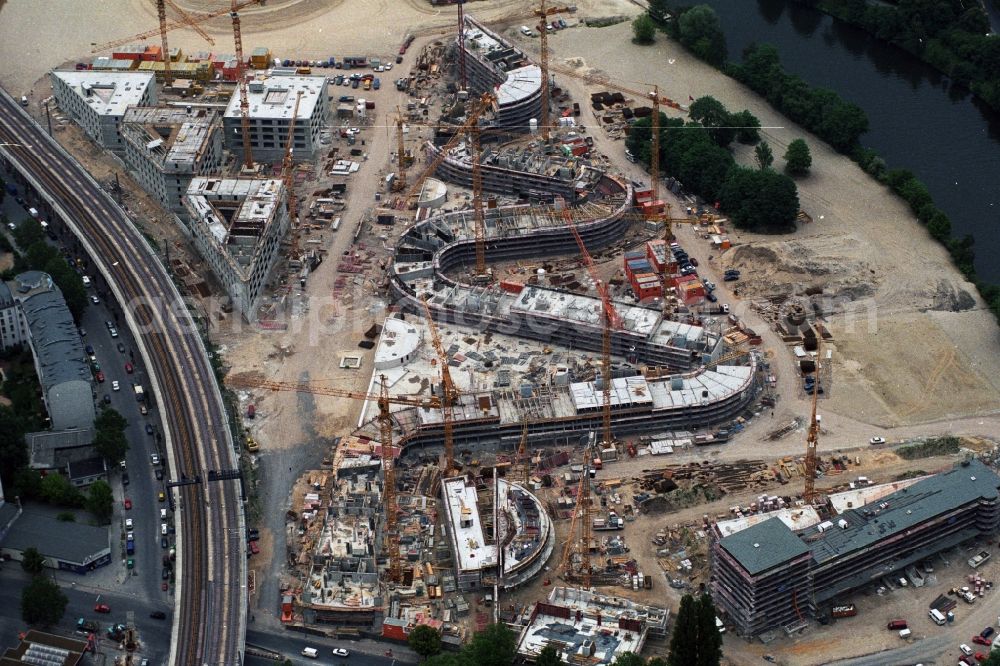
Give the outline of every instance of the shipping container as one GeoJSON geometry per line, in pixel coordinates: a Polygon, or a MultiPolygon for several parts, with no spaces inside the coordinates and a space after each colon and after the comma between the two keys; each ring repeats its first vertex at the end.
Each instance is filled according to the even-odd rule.
{"type": "Polygon", "coordinates": [[[843,618],[857,616],[857,607],[853,604],[834,606],[831,610],[831,616],[835,618],[843,618]]]}

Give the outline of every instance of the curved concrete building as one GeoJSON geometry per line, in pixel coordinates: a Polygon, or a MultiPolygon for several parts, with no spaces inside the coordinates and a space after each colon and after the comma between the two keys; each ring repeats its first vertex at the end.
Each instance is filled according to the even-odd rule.
{"type": "Polygon", "coordinates": [[[469,90],[477,95],[490,91],[497,97],[495,125],[516,132],[528,132],[529,121],[540,117],[542,100],[541,95],[541,71],[539,66],[531,62],[523,52],[486,27],[465,14],[464,40],[458,47],[464,50],[469,90]]]}

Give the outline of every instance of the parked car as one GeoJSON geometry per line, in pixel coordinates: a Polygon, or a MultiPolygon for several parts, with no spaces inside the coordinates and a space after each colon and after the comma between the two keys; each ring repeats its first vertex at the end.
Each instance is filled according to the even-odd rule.
{"type": "Polygon", "coordinates": [[[736,274],[726,274],[724,277],[724,281],[728,282],[733,281],[738,281],[740,278],[740,276],[736,274]]]}
{"type": "Polygon", "coordinates": [[[976,644],[991,646],[991,641],[981,636],[973,636],[972,641],[976,644]]]}
{"type": "Polygon", "coordinates": [[[718,301],[718,297],[714,294],[710,292],[708,292],[705,298],[710,302],[714,303],[718,301]]]}
{"type": "Polygon", "coordinates": [[[149,614],[149,618],[155,619],[159,619],[161,620],[166,619],[166,613],[163,611],[154,611],[149,614]]]}
{"type": "Polygon", "coordinates": [[[109,331],[110,335],[113,339],[118,337],[118,333],[116,328],[112,327],[109,331]]]}
{"type": "Polygon", "coordinates": [[[164,473],[162,468],[158,467],[159,468],[156,468],[154,473],[157,480],[162,480],[164,476],[164,473]]]}
{"type": "Polygon", "coordinates": [[[154,433],[154,429],[152,425],[148,423],[145,426],[145,432],[149,435],[153,435],[154,433]]]}
{"type": "Polygon", "coordinates": [[[120,385],[118,381],[114,379],[111,383],[113,392],[114,391],[120,391],[120,385]]]}
{"type": "Polygon", "coordinates": [[[981,637],[988,639],[996,632],[992,626],[987,626],[980,634],[981,637]]]}
{"type": "Polygon", "coordinates": [[[158,494],[158,500],[159,502],[163,502],[166,500],[166,496],[164,492],[160,491],[158,494]]]}
{"type": "Polygon", "coordinates": [[[127,472],[122,474],[122,481],[123,487],[127,487],[129,484],[129,477],[127,473],[127,472]]]}
{"type": "Polygon", "coordinates": [[[170,576],[170,571],[167,567],[163,567],[162,569],[161,576],[162,580],[168,580],[170,576]]]}
{"type": "Polygon", "coordinates": [[[156,453],[152,453],[150,459],[151,457],[151,464],[154,465],[159,465],[160,463],[160,458],[158,454],[156,453]]]}
{"type": "Polygon", "coordinates": [[[126,362],[125,366],[125,370],[127,374],[132,374],[134,370],[134,367],[131,362],[126,362]]]}
{"type": "Polygon", "coordinates": [[[103,402],[106,404],[110,405],[111,403],[111,399],[110,394],[105,394],[103,397],[103,402]]]}
{"type": "Polygon", "coordinates": [[[348,650],[341,648],[336,648],[332,650],[332,655],[340,657],[345,657],[343,658],[349,657],[350,654],[348,650]]]}
{"type": "Polygon", "coordinates": [[[109,605],[100,603],[94,606],[94,612],[102,613],[107,614],[111,612],[109,605]]]}
{"type": "Polygon", "coordinates": [[[103,383],[105,381],[105,377],[102,371],[97,371],[95,377],[99,383],[103,383]]]}
{"type": "Polygon", "coordinates": [[[121,353],[126,353],[126,348],[124,344],[120,342],[117,345],[117,350],[121,353]]]}
{"type": "Polygon", "coordinates": [[[886,442],[885,438],[877,436],[873,436],[870,440],[870,444],[873,445],[885,444],[886,442]]]}
{"type": "Polygon", "coordinates": [[[95,295],[91,295],[90,298],[91,303],[96,305],[100,304],[100,299],[95,295]]]}
{"type": "Polygon", "coordinates": [[[133,527],[133,519],[128,517],[125,521],[125,526],[127,530],[131,530],[133,527]]]}
{"type": "Polygon", "coordinates": [[[167,549],[168,547],[168,539],[166,536],[162,536],[164,537],[161,537],[160,544],[162,549],[167,549]]]}
{"type": "Polygon", "coordinates": [[[125,510],[131,510],[132,506],[132,502],[131,502],[130,498],[126,497],[123,502],[125,510]]]}

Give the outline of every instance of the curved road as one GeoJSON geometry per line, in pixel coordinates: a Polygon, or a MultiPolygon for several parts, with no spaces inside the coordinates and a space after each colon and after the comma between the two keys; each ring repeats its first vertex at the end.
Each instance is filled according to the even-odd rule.
{"type": "Polygon", "coordinates": [[[198,332],[173,282],[128,216],[113,202],[96,181],[35,122],[6,91],[0,90],[0,152],[47,202],[77,238],[107,281],[133,333],[149,374],[152,392],[163,409],[166,449],[173,478],[200,476],[203,482],[174,489],[177,506],[178,575],[169,664],[241,665],[246,626],[246,545],[238,480],[206,483],[208,470],[234,469],[237,463],[218,384],[198,332]]]}

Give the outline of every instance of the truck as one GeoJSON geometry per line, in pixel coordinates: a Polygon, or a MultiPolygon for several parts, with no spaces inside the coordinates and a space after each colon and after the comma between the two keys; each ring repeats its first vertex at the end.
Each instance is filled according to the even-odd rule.
{"type": "Polygon", "coordinates": [[[983,564],[991,558],[991,554],[987,551],[984,550],[979,552],[967,561],[970,567],[977,568],[983,564]]]}
{"type": "Polygon", "coordinates": [[[853,604],[848,604],[846,605],[841,605],[832,607],[831,612],[831,617],[836,618],[843,618],[852,617],[857,615],[857,607],[853,604]]]}
{"type": "Polygon", "coordinates": [[[77,619],[76,631],[83,633],[94,633],[99,631],[99,626],[96,622],[88,620],[82,617],[77,619]]]}
{"type": "Polygon", "coordinates": [[[615,515],[613,515],[606,518],[593,518],[593,529],[599,531],[619,530],[624,529],[624,519],[615,515]]]}
{"type": "Polygon", "coordinates": [[[133,384],[135,396],[138,402],[143,402],[145,396],[144,391],[142,385],[138,384],[133,384]]]}

